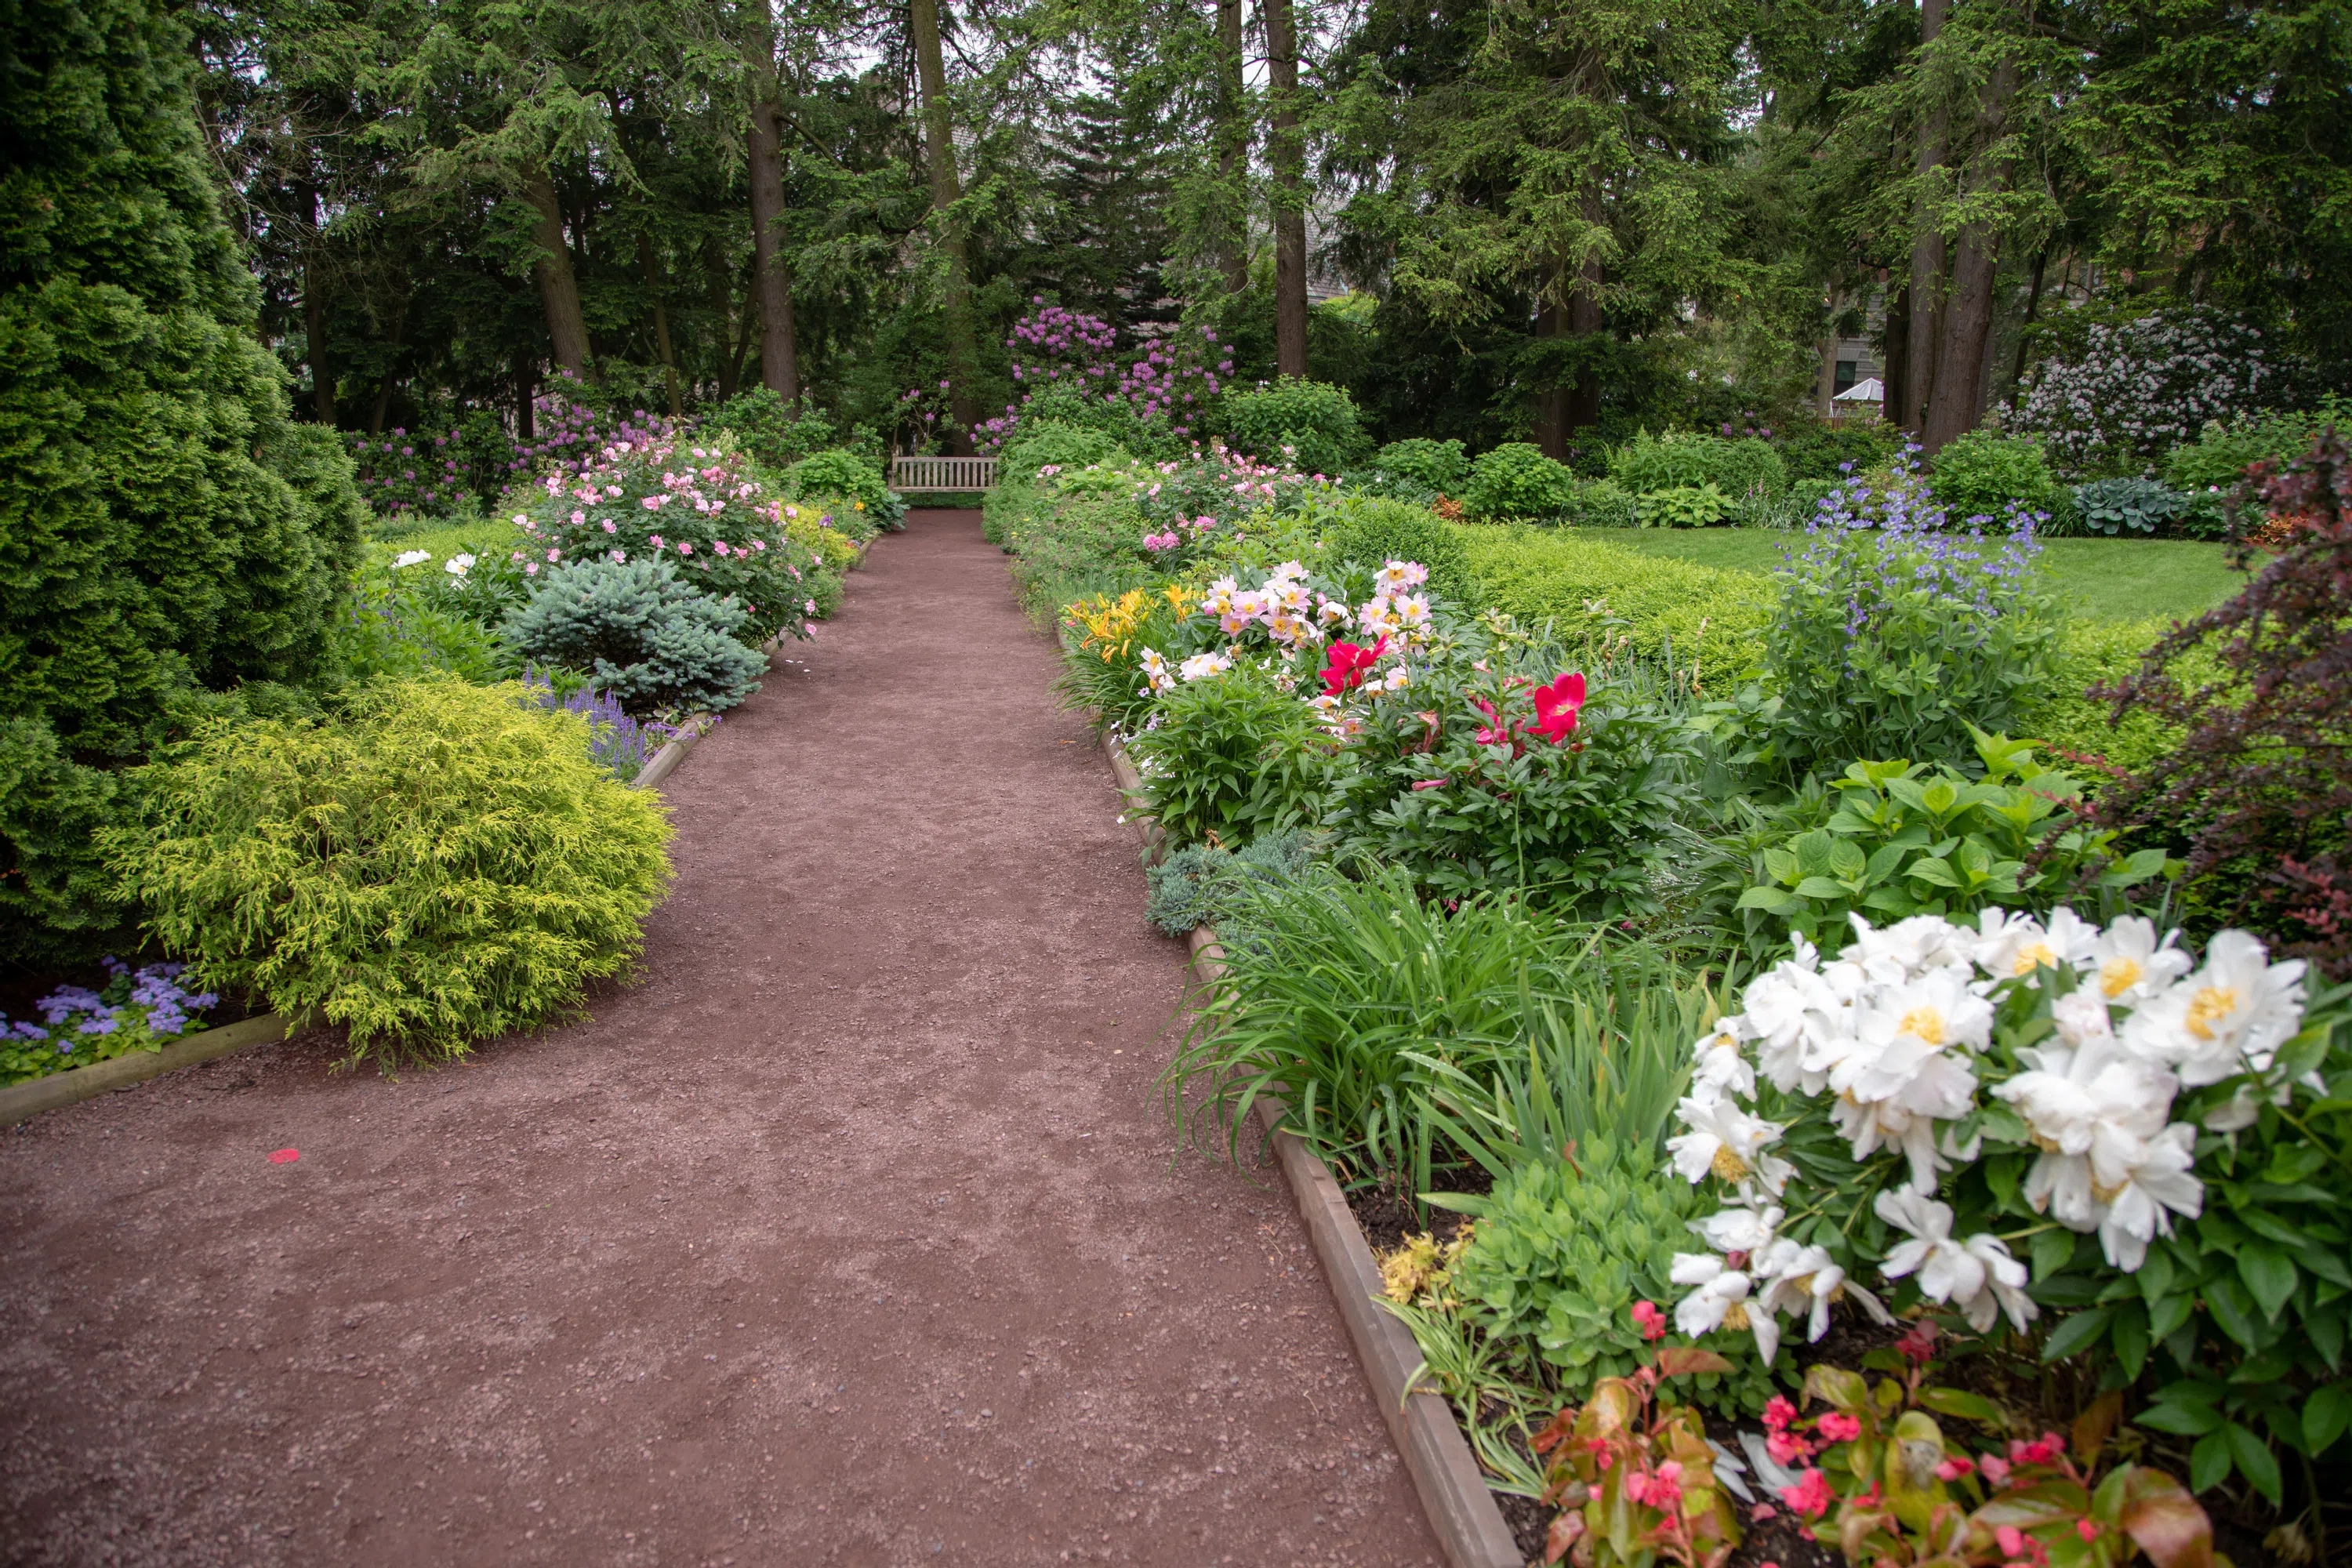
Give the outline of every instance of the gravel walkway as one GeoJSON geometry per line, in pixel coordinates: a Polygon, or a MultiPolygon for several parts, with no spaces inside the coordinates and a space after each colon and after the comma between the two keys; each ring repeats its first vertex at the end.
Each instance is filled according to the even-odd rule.
{"type": "Polygon", "coordinates": [[[1181,993],[1184,950],[1143,927],[1136,841],[1084,723],[1055,710],[1053,647],[1023,621],[972,512],[929,512],[876,547],[844,610],[673,776],[678,881],[651,924],[643,981],[597,999],[593,1020],[400,1081],[332,1072],[329,1044],[304,1040],[210,1064],[0,1133],[0,1563],[32,1563],[423,1564],[1436,1563],[1434,1543],[1360,1377],[1286,1192],[1178,1151],[1152,1083],[1181,993]]]}

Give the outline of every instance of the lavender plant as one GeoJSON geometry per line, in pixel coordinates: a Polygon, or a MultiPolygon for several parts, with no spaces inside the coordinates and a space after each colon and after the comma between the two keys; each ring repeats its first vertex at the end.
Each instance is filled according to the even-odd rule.
{"type": "MultiPolygon", "coordinates": [[[[588,683],[563,683],[557,672],[526,664],[522,682],[538,706],[551,710],[580,714],[590,727],[590,756],[609,774],[624,784],[635,779],[653,755],[680,732],[682,727],[651,720],[640,720],[628,713],[618,698],[588,683]]],[[[714,726],[719,721],[715,715],[707,723],[714,726]]]]}
{"type": "Polygon", "coordinates": [[[1988,536],[1977,519],[1960,532],[1928,495],[1908,451],[1898,458],[1889,484],[1853,478],[1821,503],[1803,552],[1790,555],[1778,575],[1781,590],[1766,656],[1768,681],[1781,698],[1775,753],[1793,770],[1838,772],[1853,758],[1886,758],[1972,767],[1977,758],[1970,729],[2013,733],[2042,693],[2055,668],[2056,604],[2038,587],[2033,569],[2041,515],[2011,503],[2000,532],[1988,536]]]}

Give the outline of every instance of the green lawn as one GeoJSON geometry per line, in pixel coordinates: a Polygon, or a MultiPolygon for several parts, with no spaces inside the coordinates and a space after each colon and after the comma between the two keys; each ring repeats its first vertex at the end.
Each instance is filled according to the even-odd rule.
{"type": "MultiPolygon", "coordinates": [[[[2054,586],[2072,602],[2077,612],[2090,618],[2118,621],[2194,615],[2231,595],[2246,579],[2227,567],[2224,546],[2196,542],[2065,538],[2045,541],[2042,559],[2054,586]]],[[[1780,564],[1784,549],[1801,548],[1803,535],[1759,530],[1709,529],[1702,530],[1624,530],[1590,535],[1642,553],[1675,558],[1726,569],[1769,573],[1780,564]]]]}
{"type": "Polygon", "coordinates": [[[457,523],[444,519],[418,520],[417,523],[378,525],[366,530],[370,549],[392,555],[419,550],[429,552],[437,564],[459,552],[480,555],[491,551],[511,550],[520,533],[509,517],[457,523]]]}

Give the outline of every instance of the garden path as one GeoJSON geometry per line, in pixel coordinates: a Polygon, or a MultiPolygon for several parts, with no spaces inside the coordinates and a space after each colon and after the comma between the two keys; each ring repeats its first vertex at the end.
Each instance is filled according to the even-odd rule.
{"type": "Polygon", "coordinates": [[[42,1118],[0,1142],[0,1555],[11,1563],[415,1564],[1436,1563],[1438,1554],[1282,1188],[1176,1151],[1152,1085],[1181,987],[1183,950],[1143,927],[1136,842],[1084,722],[1054,708],[1055,650],[1021,618],[972,512],[929,512],[877,547],[843,611],[675,774],[677,888],[649,924],[644,982],[598,998],[593,1019],[398,1081],[331,1072],[331,1047],[317,1037],[216,1062],[42,1118]]]}

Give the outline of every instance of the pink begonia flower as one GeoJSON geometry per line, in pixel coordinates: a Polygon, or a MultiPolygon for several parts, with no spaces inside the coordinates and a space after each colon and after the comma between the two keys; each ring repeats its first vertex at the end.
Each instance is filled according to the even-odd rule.
{"type": "Polygon", "coordinates": [[[1794,1511],[1810,1519],[1817,1519],[1822,1516],[1835,1500],[1825,1476],[1818,1468],[1806,1470],[1797,1485],[1780,1489],[1780,1500],[1794,1511]]]}
{"type": "Polygon", "coordinates": [[[657,551],[665,547],[664,538],[659,535],[652,535],[649,539],[650,545],[657,551]]]}
{"type": "Polygon", "coordinates": [[[1823,1414],[1816,1425],[1821,1436],[1831,1442],[1851,1442],[1861,1436],[1861,1424],[1857,1418],[1833,1411],[1823,1414]]]}

